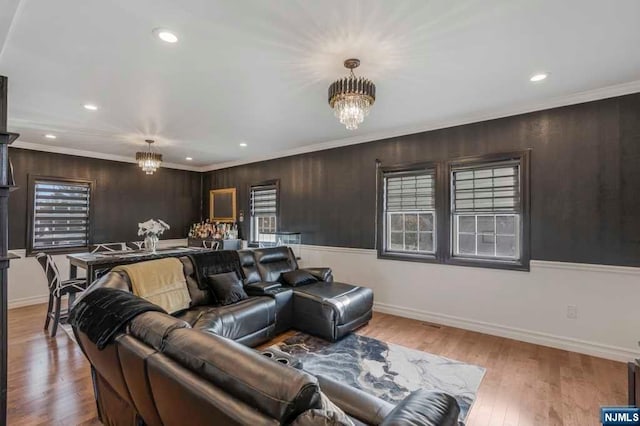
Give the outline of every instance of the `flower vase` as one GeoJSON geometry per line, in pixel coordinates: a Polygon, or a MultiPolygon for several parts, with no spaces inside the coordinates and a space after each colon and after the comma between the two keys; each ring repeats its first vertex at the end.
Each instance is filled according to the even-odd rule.
{"type": "Polygon", "coordinates": [[[153,234],[150,234],[145,237],[144,243],[146,250],[152,252],[152,253],[156,253],[157,249],[157,245],[159,240],[158,236],[153,234]]]}

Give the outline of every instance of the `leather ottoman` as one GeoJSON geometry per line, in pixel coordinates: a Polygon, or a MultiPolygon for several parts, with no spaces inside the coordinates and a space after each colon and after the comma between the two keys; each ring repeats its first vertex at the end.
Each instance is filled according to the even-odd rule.
{"type": "Polygon", "coordinates": [[[366,324],[372,317],[373,293],[371,289],[338,282],[319,282],[293,288],[294,297],[293,302],[294,317],[293,326],[299,330],[334,342],[354,330],[366,324]]]}

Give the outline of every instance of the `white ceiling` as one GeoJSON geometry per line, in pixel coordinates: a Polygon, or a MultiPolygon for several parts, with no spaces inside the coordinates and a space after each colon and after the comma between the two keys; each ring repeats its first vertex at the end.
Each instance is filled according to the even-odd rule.
{"type": "Polygon", "coordinates": [[[360,141],[501,112],[515,111],[553,99],[572,99],[570,95],[622,84],[626,91],[638,89],[640,77],[640,0],[561,0],[516,1],[384,0],[241,0],[109,0],[0,0],[0,74],[10,77],[9,129],[22,133],[21,141],[49,146],[54,150],[79,150],[131,158],[149,136],[157,140],[156,147],[168,162],[199,166],[264,157],[330,141],[360,141]],[[333,116],[325,98],[328,84],[346,74],[341,62],[348,57],[359,57],[363,65],[355,72],[376,81],[378,99],[365,123],[355,132],[347,131],[333,116]],[[159,41],[150,33],[158,26],[175,31],[181,40],[173,46],[159,41]],[[531,84],[528,77],[542,70],[551,74],[543,83],[531,84]],[[89,112],[82,107],[87,101],[99,105],[99,112],[89,112]],[[45,140],[44,133],[56,133],[57,140],[45,140]]]}

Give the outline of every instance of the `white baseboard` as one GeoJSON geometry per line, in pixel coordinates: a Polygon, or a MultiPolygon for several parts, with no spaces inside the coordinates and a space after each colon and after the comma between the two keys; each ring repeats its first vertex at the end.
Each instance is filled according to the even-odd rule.
{"type": "Polygon", "coordinates": [[[12,300],[8,302],[8,309],[13,309],[28,306],[46,303],[48,302],[48,295],[44,295],[42,296],[36,296],[18,299],[12,300]]]}
{"type": "Polygon", "coordinates": [[[374,311],[417,320],[488,334],[555,348],[622,362],[628,362],[640,357],[640,352],[635,352],[625,348],[612,346],[571,338],[511,327],[443,314],[430,312],[383,303],[375,302],[374,311]]]}
{"type": "MultiPolygon", "coordinates": [[[[474,331],[619,361],[629,361],[640,357],[640,349],[634,347],[639,336],[634,326],[640,319],[640,315],[632,302],[640,296],[637,285],[640,269],[620,266],[581,264],[533,260],[530,273],[481,270],[444,265],[407,265],[406,262],[376,259],[376,250],[353,248],[301,245],[302,260],[314,266],[321,263],[333,267],[335,276],[351,282],[369,284],[381,297],[387,293],[386,303],[376,303],[374,309],[380,312],[474,331]],[[443,311],[459,314],[462,301],[449,297],[436,286],[422,281],[425,274],[438,276],[440,281],[447,283],[455,294],[470,279],[480,279],[483,291],[475,291],[475,297],[482,297],[484,292],[499,294],[511,286],[513,280],[518,281],[521,289],[534,289],[528,293],[538,296],[533,305],[552,317],[538,318],[538,309],[531,309],[525,296],[512,292],[505,294],[506,300],[496,299],[493,309],[521,309],[526,312],[522,315],[481,316],[483,312],[476,310],[472,315],[485,321],[419,309],[425,291],[437,291],[445,303],[443,311]],[[405,280],[405,290],[410,292],[413,298],[395,299],[389,290],[392,280],[405,280]],[[578,305],[581,317],[569,327],[565,322],[567,305],[578,305]],[[603,333],[601,325],[602,320],[610,321],[610,333],[603,333]],[[612,301],[610,295],[625,294],[625,299],[612,301]],[[405,307],[414,299],[416,308],[405,307]],[[550,300],[556,301],[551,308],[547,307],[550,300]],[[375,280],[382,273],[385,278],[375,280]]],[[[48,302],[47,286],[44,275],[33,258],[23,258],[12,262],[9,276],[10,288],[21,290],[9,302],[10,309],[48,302]]],[[[185,240],[162,240],[165,245],[185,244],[185,240]]],[[[436,305],[429,305],[431,309],[440,309],[436,305]]]]}
{"type": "MultiPolygon", "coordinates": [[[[9,251],[19,256],[19,258],[11,262],[8,276],[9,282],[9,293],[8,308],[11,309],[44,303],[48,302],[48,285],[42,269],[34,257],[27,257],[24,249],[17,249],[9,251]]],[[[67,279],[69,271],[69,262],[64,255],[54,255],[54,259],[57,264],[63,279],[67,279]]],[[[159,241],[159,247],[167,247],[180,245],[187,246],[187,239],[168,239],[159,241]]],[[[84,276],[84,270],[79,270],[79,277],[84,276]]]]}

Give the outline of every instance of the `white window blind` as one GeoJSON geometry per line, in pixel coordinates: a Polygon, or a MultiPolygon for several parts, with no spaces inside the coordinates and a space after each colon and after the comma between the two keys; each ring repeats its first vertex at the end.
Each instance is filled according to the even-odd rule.
{"type": "Polygon", "coordinates": [[[61,248],[84,247],[88,246],[89,230],[90,184],[51,180],[36,180],[34,191],[32,246],[34,250],[40,250],[54,248],[61,248]]]}

